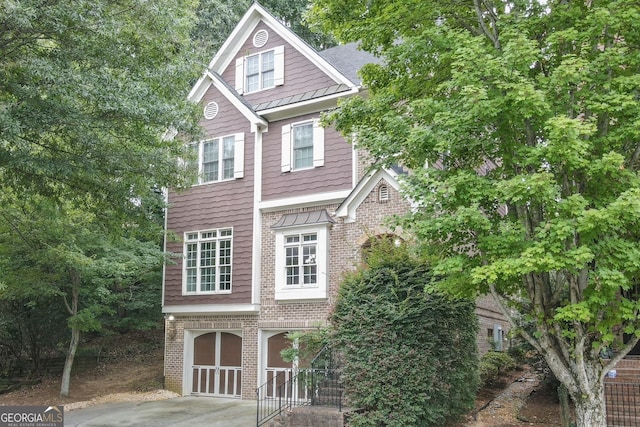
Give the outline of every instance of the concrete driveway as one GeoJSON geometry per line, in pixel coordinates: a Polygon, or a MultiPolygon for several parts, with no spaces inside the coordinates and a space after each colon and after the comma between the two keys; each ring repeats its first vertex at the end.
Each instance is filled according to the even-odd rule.
{"type": "Polygon", "coordinates": [[[64,417],[65,427],[118,427],[122,426],[153,427],[173,426],[178,427],[250,427],[256,425],[256,402],[248,400],[202,397],[179,397],[165,400],[133,403],[122,402],[102,404],[81,409],[65,412],[64,417]]]}

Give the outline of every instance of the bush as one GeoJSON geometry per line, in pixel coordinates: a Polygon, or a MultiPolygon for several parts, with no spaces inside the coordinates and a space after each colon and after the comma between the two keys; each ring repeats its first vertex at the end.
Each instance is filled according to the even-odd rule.
{"type": "Polygon", "coordinates": [[[483,386],[491,386],[497,383],[503,374],[517,368],[517,363],[509,354],[500,352],[493,352],[493,351],[485,354],[481,359],[479,368],[480,374],[480,379],[483,386]]]}
{"type": "Polygon", "coordinates": [[[411,258],[405,248],[386,248],[383,252],[368,256],[369,267],[350,276],[342,283],[332,320],[334,331],[332,340],[344,356],[343,379],[350,404],[361,408],[365,411],[350,418],[350,425],[355,427],[370,426],[440,426],[473,408],[478,384],[475,304],[468,300],[451,300],[442,295],[426,292],[425,288],[431,279],[429,270],[425,265],[411,258]]]}

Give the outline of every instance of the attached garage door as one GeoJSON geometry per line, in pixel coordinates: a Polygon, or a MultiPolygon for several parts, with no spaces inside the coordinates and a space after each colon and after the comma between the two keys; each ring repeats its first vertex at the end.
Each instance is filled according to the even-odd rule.
{"type": "Polygon", "coordinates": [[[194,339],[194,351],[192,373],[192,394],[237,397],[241,397],[241,384],[242,374],[241,370],[242,350],[242,338],[232,333],[224,332],[211,332],[199,336],[194,339]]]}

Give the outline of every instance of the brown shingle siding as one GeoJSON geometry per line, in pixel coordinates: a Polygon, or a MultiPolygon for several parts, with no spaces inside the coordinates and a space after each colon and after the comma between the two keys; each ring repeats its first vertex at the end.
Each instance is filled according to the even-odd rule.
{"type": "Polygon", "coordinates": [[[254,31],[247,37],[246,41],[222,75],[223,79],[235,87],[235,67],[236,59],[248,55],[272,49],[278,46],[285,45],[284,84],[277,87],[243,95],[250,104],[254,105],[276,99],[292,96],[312,90],[328,87],[337,84],[320,70],[307,58],[287,43],[279,34],[261,21],[254,31]],[[269,39],[266,45],[260,48],[254,47],[252,42],[254,33],[265,28],[269,34],[269,39]]]}
{"type": "Polygon", "coordinates": [[[319,114],[313,114],[276,122],[269,125],[270,131],[264,135],[262,195],[262,200],[271,200],[283,198],[344,190],[349,190],[352,186],[352,163],[353,153],[352,146],[344,140],[338,132],[331,128],[324,128],[324,166],[311,169],[287,172],[281,172],[282,146],[282,127],[294,123],[317,118],[319,114]]]}

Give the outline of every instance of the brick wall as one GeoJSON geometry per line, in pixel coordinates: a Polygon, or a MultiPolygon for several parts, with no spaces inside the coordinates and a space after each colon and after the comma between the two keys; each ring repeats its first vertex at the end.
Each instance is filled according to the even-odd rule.
{"type": "MultiPolygon", "coordinates": [[[[502,314],[494,298],[490,295],[480,296],[476,301],[476,312],[479,322],[479,331],[477,341],[479,354],[482,355],[494,348],[492,343],[494,335],[493,332],[497,324],[501,327],[503,332],[503,336],[506,337],[510,328],[509,324],[502,314]]],[[[508,349],[508,341],[503,339],[502,345],[504,350],[508,349]]]]}
{"type": "MultiPolygon", "coordinates": [[[[257,382],[258,340],[257,315],[199,315],[197,316],[175,316],[174,320],[165,320],[165,388],[180,394],[183,393],[184,354],[185,330],[195,333],[201,332],[226,331],[242,331],[242,383],[241,387],[243,399],[255,399],[255,390],[257,382]]],[[[186,361],[187,366],[191,365],[192,361],[186,361]]]]}

